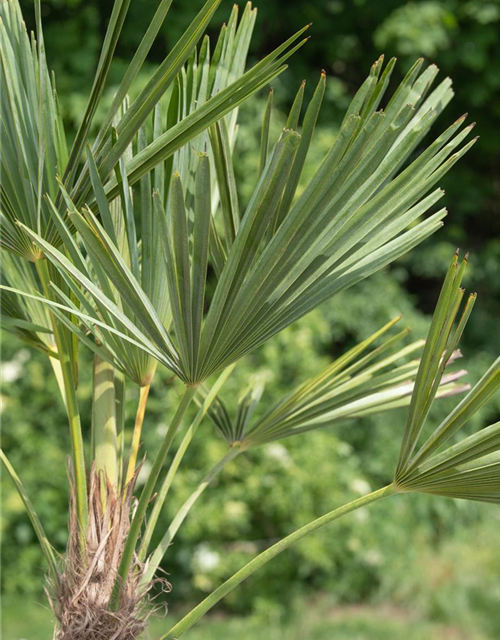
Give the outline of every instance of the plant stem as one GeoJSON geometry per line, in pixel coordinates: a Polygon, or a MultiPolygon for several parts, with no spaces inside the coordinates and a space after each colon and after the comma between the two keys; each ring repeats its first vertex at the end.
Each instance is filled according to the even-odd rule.
{"type": "Polygon", "coordinates": [[[136,415],[133,433],[130,453],[125,480],[125,487],[130,481],[134,475],[136,467],[138,452],[140,445],[142,430],[145,414],[147,401],[150,389],[150,384],[140,387],[139,396],[139,400],[136,415]]]}
{"type": "Polygon", "coordinates": [[[118,481],[118,487],[123,487],[123,471],[124,449],[125,415],[126,387],[126,381],[123,373],[115,369],[114,374],[115,396],[116,429],[117,449],[118,481]]]}
{"type": "MultiPolygon", "coordinates": [[[[102,482],[105,483],[107,479],[115,489],[118,481],[117,446],[114,374],[113,366],[96,354],[94,358],[93,403],[93,435],[95,467],[97,472],[102,474],[102,482]]],[[[102,492],[102,498],[105,499],[105,492],[102,492]]]]}
{"type": "MultiPolygon", "coordinates": [[[[53,356],[49,356],[49,360],[51,364],[61,395],[64,404],[66,409],[66,401],[65,392],[64,381],[61,364],[59,358],[53,356]]],[[[55,352],[58,348],[54,345],[51,349],[55,352]]]]}
{"type": "MultiPolygon", "coordinates": [[[[65,329],[60,325],[55,316],[50,313],[56,347],[59,356],[60,370],[64,387],[64,397],[66,410],[69,422],[72,445],[72,455],[75,477],[76,499],[77,514],[82,533],[82,545],[84,539],[88,521],[88,504],[85,462],[83,441],[78,403],[76,392],[76,384],[73,363],[71,356],[71,335],[65,341],[64,334],[65,329]]],[[[44,294],[49,299],[54,299],[49,286],[50,278],[49,271],[46,259],[40,259],[35,262],[44,294]]]]}
{"type": "Polygon", "coordinates": [[[386,497],[395,494],[396,490],[392,484],[362,497],[338,508],[307,524],[281,540],[257,556],[225,582],[183,618],[158,640],[176,640],[188,630],[204,615],[233,589],[265,564],[296,542],[313,532],[346,514],[386,497]]]}
{"type": "Polygon", "coordinates": [[[144,585],[152,579],[166,552],[177,532],[193,506],[201,495],[209,485],[219,474],[227,464],[237,457],[242,452],[238,445],[234,445],[229,451],[205,476],[194,491],[180,508],[162,539],[155,550],[148,564],[148,567],[143,578],[144,585]]]}
{"type": "Polygon", "coordinates": [[[193,437],[199,423],[195,420],[190,426],[182,440],[171,464],[160,490],[157,495],[143,535],[141,538],[141,543],[138,554],[139,559],[141,562],[145,560],[151,539],[162,508],[172,483],[186,451],[193,437]]]}
{"type": "Polygon", "coordinates": [[[10,463],[4,452],[0,448],[0,458],[13,482],[24,505],[36,534],[42,550],[48,563],[51,576],[58,584],[59,577],[55,555],[52,547],[46,535],[42,525],[31,502],[19,477],[10,463]]]}
{"type": "Polygon", "coordinates": [[[167,456],[173,440],[181,424],[183,418],[196,392],[196,387],[186,386],[182,398],[154,461],[139,500],[135,515],[132,521],[123,552],[118,573],[118,578],[115,582],[112,597],[113,604],[118,605],[120,594],[120,585],[125,583],[132,561],[137,541],[139,537],[141,527],[158,478],[167,456]]]}
{"type": "Polygon", "coordinates": [[[138,554],[139,560],[143,562],[145,561],[151,538],[155,528],[162,508],[176,474],[186,451],[198,427],[207,413],[211,405],[222,387],[234,369],[236,365],[232,364],[223,371],[210,390],[198,412],[194,420],[185,434],[170,466],[168,472],[156,497],[153,509],[149,517],[141,542],[138,554]]]}

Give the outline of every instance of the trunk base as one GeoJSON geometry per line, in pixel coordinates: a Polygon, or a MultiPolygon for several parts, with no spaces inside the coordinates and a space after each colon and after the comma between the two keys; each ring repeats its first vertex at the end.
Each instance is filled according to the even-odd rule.
{"type": "MultiPolygon", "coordinates": [[[[121,598],[118,606],[112,606],[111,598],[125,542],[130,526],[130,514],[133,490],[136,478],[129,483],[123,495],[117,495],[109,483],[104,482],[101,475],[92,470],[90,475],[89,498],[89,522],[87,532],[83,539],[77,522],[73,486],[72,482],[69,530],[69,540],[62,573],[57,586],[51,590],[49,601],[59,624],[53,640],[135,640],[145,631],[152,612],[150,590],[156,580],[147,585],[141,585],[143,567],[136,558],[121,589],[121,598]]],[[[167,591],[170,585],[163,581],[167,591]]]]}

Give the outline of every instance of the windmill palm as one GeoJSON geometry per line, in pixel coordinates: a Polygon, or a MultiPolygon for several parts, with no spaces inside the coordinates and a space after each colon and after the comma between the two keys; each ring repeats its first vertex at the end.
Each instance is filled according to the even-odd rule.
{"type": "Polygon", "coordinates": [[[0,53],[0,80],[7,89],[0,98],[3,147],[1,158],[0,242],[6,257],[2,265],[3,320],[6,328],[51,357],[68,416],[72,441],[70,544],[60,567],[21,481],[3,452],[1,457],[24,502],[51,569],[59,638],[137,637],[146,624],[148,595],[163,554],[194,503],[222,467],[246,449],[329,424],[409,404],[409,418],[397,473],[393,485],[314,522],[266,552],[219,589],[167,634],[177,638],[236,584],[292,542],[351,509],[395,492],[416,490],[496,501],[496,426],[439,454],[436,449],[498,388],[497,362],[445,423],[419,450],[416,443],[435,397],[467,390],[458,380],[463,372],[446,373],[472,305],[449,337],[460,300],[459,285],[463,270],[453,260],[425,347],[420,341],[397,349],[407,330],[374,345],[395,323],[386,325],[256,419],[254,412],[261,390],[254,388],[244,395],[233,417],[218,394],[239,360],[326,300],[383,268],[440,228],[446,209],[433,210],[444,193],[436,185],[476,141],[465,141],[472,128],[459,119],[422,148],[424,138],[453,95],[449,78],[431,89],[439,70],[418,60],[389,98],[385,98],[396,60],[378,59],[350,104],[334,144],[308,184],[300,184],[325,91],[326,77],[322,72],[311,100],[303,110],[304,88],[301,84],[280,137],[271,140],[272,92],[264,108],[259,169],[247,208],[240,206],[234,161],[238,106],[285,69],[285,62],[304,42],[305,27],[250,69],[244,69],[256,14],[249,3],[240,16],[234,8],[213,49],[204,32],[220,0],[208,0],[134,101],[127,98],[172,2],[162,0],[97,131],[92,125],[130,1],[115,0],[89,100],[73,144],[67,146],[54,83],[46,62],[39,0],[35,2],[37,35],[28,38],[17,0],[0,1],[0,28],[5,45],[0,53]],[[227,454],[202,481],[155,549],[149,547],[161,510],[187,447],[207,414],[230,445],[227,454]],[[137,461],[148,391],[158,364],[167,367],[185,385],[183,394],[166,433],[157,448],[135,509],[131,509],[137,475],[137,461]],[[79,343],[94,353],[91,455],[85,456],[77,389],[79,343]],[[130,448],[125,452],[125,392],[130,382],[141,389],[130,448]],[[164,467],[176,435],[194,398],[200,407],[164,474],[164,467]],[[423,347],[421,361],[400,360],[423,347]]]}

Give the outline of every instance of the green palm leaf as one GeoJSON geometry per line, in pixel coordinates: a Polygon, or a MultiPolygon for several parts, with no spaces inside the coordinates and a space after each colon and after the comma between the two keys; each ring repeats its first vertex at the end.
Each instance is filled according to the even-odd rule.
{"type": "MultiPolygon", "coordinates": [[[[82,154],[90,134],[94,115],[102,97],[115,48],[130,4],[129,0],[115,0],[88,104],[68,159],[63,123],[60,115],[54,83],[48,74],[39,9],[36,11],[38,42],[30,42],[17,0],[7,0],[0,5],[2,43],[0,80],[4,88],[0,100],[0,117],[2,124],[1,245],[32,261],[41,258],[40,250],[16,225],[17,219],[55,246],[62,244],[44,196],[48,195],[62,213],[65,202],[59,188],[58,176],[64,176],[63,183],[79,209],[85,203],[95,205],[95,183],[89,161],[81,167],[82,154]]],[[[234,10],[211,60],[208,55],[208,39],[204,41],[198,58],[203,64],[188,79],[187,86],[190,91],[194,80],[196,90],[185,96],[188,101],[166,129],[162,126],[153,140],[141,145],[137,154],[126,161],[127,150],[156,106],[165,95],[174,94],[185,63],[192,69],[197,45],[221,0],[208,0],[139,95],[126,110],[121,110],[129,89],[140,70],[170,7],[171,0],[162,0],[121,83],[92,148],[98,174],[106,185],[104,191],[109,202],[120,194],[120,183],[134,184],[225,115],[229,130],[234,133],[237,106],[285,69],[284,61],[301,45],[293,46],[303,29],[246,74],[244,68],[256,13],[249,2],[238,25],[238,10],[234,10]]]]}
{"type": "MultiPolygon", "coordinates": [[[[424,99],[437,70],[433,66],[420,74],[421,61],[417,62],[389,101],[385,111],[374,110],[382,98],[394,62],[390,62],[382,74],[380,59],[355,97],[336,141],[308,186],[298,198],[294,197],[324,92],[324,74],[305,113],[302,133],[285,130],[274,146],[248,206],[240,221],[230,202],[234,204],[231,165],[231,128],[224,118],[211,132],[218,192],[206,156],[195,155],[189,146],[177,152],[171,165],[179,169],[172,182],[165,176],[153,205],[145,205],[148,224],[155,224],[163,247],[174,322],[170,332],[154,302],[140,284],[131,197],[126,167],[142,154],[141,150],[127,163],[121,160],[116,183],[126,231],[128,262],[114,242],[105,189],[90,155],[89,164],[102,225],[88,207],[81,214],[70,201],[70,220],[78,230],[100,281],[98,293],[87,277],[40,240],[42,250],[97,301],[106,321],[124,332],[123,309],[131,322],[139,325],[149,354],[159,349],[160,360],[186,382],[196,384],[240,358],[328,298],[373,273],[416,245],[439,227],[446,212],[443,208],[422,221],[422,216],[442,197],[442,191],[432,187],[475,142],[460,146],[472,127],[461,128],[464,118],[460,118],[401,171],[402,166],[452,95],[447,80],[424,99]],[[218,277],[212,300],[205,300],[207,245],[218,277]],[[220,201],[226,237],[208,215],[220,201]],[[209,308],[204,323],[200,319],[207,304],[209,308]]],[[[179,84],[184,94],[208,77],[204,65],[209,51],[201,51],[196,60],[189,63],[179,84]]],[[[301,100],[300,92],[288,120],[295,125],[301,100]]],[[[141,192],[146,200],[151,178],[142,176],[141,192]]],[[[193,110],[181,124],[204,109],[211,99],[193,110]]],[[[143,133],[141,149],[148,149],[143,133]]]]}
{"type": "Polygon", "coordinates": [[[500,357],[496,360],[478,382],[452,411],[420,446],[419,442],[446,367],[467,323],[475,298],[475,293],[470,296],[458,321],[459,310],[464,291],[460,287],[467,260],[467,256],[459,266],[457,251],[447,273],[435,311],[415,384],[415,389],[410,406],[394,483],[399,491],[418,491],[454,497],[490,502],[500,502],[500,424],[496,423],[443,449],[444,445],[460,431],[477,412],[500,388],[500,357]]]}
{"type": "Polygon", "coordinates": [[[64,171],[67,161],[67,154],[64,130],[56,94],[54,78],[50,77],[46,63],[39,14],[37,10],[37,40],[29,38],[17,0],[7,0],[0,3],[0,38],[2,45],[0,52],[0,124],[2,132],[2,152],[0,156],[0,168],[2,177],[0,185],[0,246],[31,261],[40,258],[40,249],[15,225],[18,219],[39,233],[51,243],[61,243],[43,197],[46,193],[54,198],[58,191],[57,176],[64,171]]]}
{"type": "MultiPolygon", "coordinates": [[[[276,404],[261,417],[252,422],[251,418],[262,394],[263,386],[258,380],[240,398],[234,418],[220,397],[212,405],[209,415],[221,434],[232,447],[236,443],[243,449],[255,446],[347,420],[409,405],[419,365],[419,360],[405,361],[409,355],[423,348],[424,341],[417,341],[404,346],[399,346],[410,331],[405,329],[384,340],[379,346],[373,347],[374,342],[386,334],[400,320],[400,316],[345,353],[317,375],[303,383],[276,404]]],[[[465,391],[470,386],[456,383],[467,372],[460,370],[448,374],[442,379],[437,395],[441,397],[465,391]]]]}
{"type": "MultiPolygon", "coordinates": [[[[17,336],[29,345],[34,347],[51,356],[57,358],[57,354],[54,349],[54,339],[49,310],[44,303],[16,295],[10,292],[4,291],[1,298],[1,323],[5,330],[17,336]]],[[[0,282],[4,285],[34,293],[39,292],[40,286],[34,266],[29,262],[8,251],[2,250],[0,262],[0,282]]]]}

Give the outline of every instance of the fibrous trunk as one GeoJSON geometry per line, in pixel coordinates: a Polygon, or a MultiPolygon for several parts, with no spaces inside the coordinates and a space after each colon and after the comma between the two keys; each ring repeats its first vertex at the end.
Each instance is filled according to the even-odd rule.
{"type": "Polygon", "coordinates": [[[136,640],[146,628],[148,616],[151,612],[149,593],[152,585],[142,585],[143,567],[137,560],[133,563],[125,582],[121,584],[121,595],[117,603],[111,600],[124,545],[130,526],[130,515],[133,489],[135,478],[130,482],[123,495],[117,494],[109,482],[103,482],[102,474],[92,470],[89,482],[89,519],[87,531],[83,535],[78,524],[74,499],[71,500],[68,547],[58,585],[51,590],[50,601],[58,623],[53,640],[136,640]]]}

